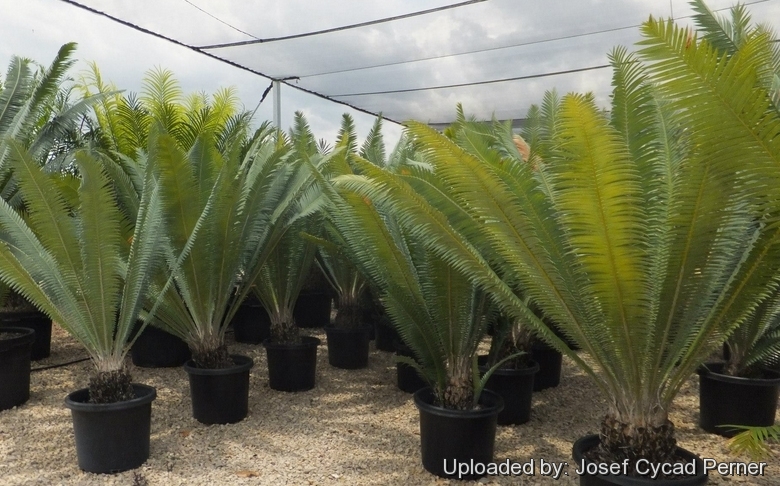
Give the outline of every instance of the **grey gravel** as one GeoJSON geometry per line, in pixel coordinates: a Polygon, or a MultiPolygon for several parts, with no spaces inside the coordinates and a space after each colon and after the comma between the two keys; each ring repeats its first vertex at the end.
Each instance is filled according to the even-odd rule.
{"type": "MultiPolygon", "coordinates": [[[[264,348],[230,341],[231,352],[248,355],[256,362],[251,372],[249,416],[239,424],[206,426],[191,417],[187,376],[182,369],[132,369],[134,381],[156,387],[158,396],[153,405],[150,459],[137,470],[111,475],[88,474],[78,469],[70,414],[62,400],[71,391],[85,386],[91,364],[87,362],[32,373],[31,399],[20,407],[0,413],[0,485],[277,485],[420,485],[477,484],[512,485],[577,484],[570,444],[583,435],[595,432],[607,406],[590,379],[565,360],[561,386],[535,394],[531,422],[519,426],[498,428],[494,460],[524,462],[530,459],[569,463],[568,474],[559,481],[537,475],[517,477],[487,477],[477,482],[445,481],[425,472],[420,461],[418,413],[409,395],[396,389],[393,355],[372,348],[369,369],[344,371],[328,366],[324,332],[310,331],[324,342],[318,350],[317,386],[314,390],[293,394],[269,390],[264,348]]],[[[704,457],[725,461],[745,461],[728,455],[724,439],[698,430],[698,378],[693,376],[684,387],[671,412],[680,445],[704,457]]],[[[33,368],[68,361],[85,355],[85,351],[57,326],[53,328],[52,357],[33,363],[33,368]]],[[[768,461],[765,477],[724,478],[710,473],[710,484],[780,485],[780,448],[774,446],[775,457],[768,461]]]]}

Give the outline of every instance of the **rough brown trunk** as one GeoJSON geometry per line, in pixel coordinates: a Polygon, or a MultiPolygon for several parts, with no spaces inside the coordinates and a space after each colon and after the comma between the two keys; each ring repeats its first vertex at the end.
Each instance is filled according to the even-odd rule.
{"type": "Polygon", "coordinates": [[[628,475],[637,475],[635,468],[636,462],[640,459],[645,459],[654,464],[665,463],[673,463],[677,461],[676,452],[677,446],[674,434],[674,426],[668,419],[662,426],[639,426],[623,423],[610,416],[606,416],[602,423],[599,446],[586,454],[587,459],[595,462],[620,463],[627,459],[629,466],[628,475]]]}
{"type": "Polygon", "coordinates": [[[274,343],[283,344],[300,344],[301,340],[299,332],[299,329],[296,324],[292,312],[288,310],[283,310],[282,312],[271,315],[271,337],[274,343]]]}
{"type": "Polygon", "coordinates": [[[135,398],[135,394],[131,384],[133,379],[127,369],[124,367],[118,370],[104,371],[99,371],[91,376],[88,383],[89,397],[89,402],[101,404],[125,401],[135,398]]]}
{"type": "Polygon", "coordinates": [[[441,394],[442,407],[460,410],[470,410],[474,408],[473,400],[474,396],[473,381],[470,374],[468,370],[458,373],[454,373],[449,376],[448,383],[446,387],[441,394]]]}
{"type": "Polygon", "coordinates": [[[334,321],[334,326],[343,329],[355,329],[363,326],[363,310],[358,302],[351,300],[340,300],[338,309],[334,321]]]}
{"type": "Polygon", "coordinates": [[[228,368],[234,365],[233,361],[230,357],[225,343],[215,337],[201,340],[190,344],[190,348],[192,353],[192,359],[197,367],[207,369],[221,369],[228,368]]]}

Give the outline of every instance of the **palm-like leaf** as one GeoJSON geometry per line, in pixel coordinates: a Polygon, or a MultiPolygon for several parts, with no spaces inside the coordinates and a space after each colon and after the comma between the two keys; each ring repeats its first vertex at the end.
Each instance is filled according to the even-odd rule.
{"type": "Polygon", "coordinates": [[[526,132],[533,145],[527,162],[515,148],[511,132],[499,126],[475,126],[463,118],[444,136],[421,124],[409,123],[408,132],[427,165],[400,177],[363,163],[360,176],[342,176],[336,180],[339,189],[367,199],[395,218],[411,240],[418,241],[480,285],[514,317],[521,317],[552,345],[571,357],[598,382],[610,402],[602,440],[617,460],[634,455],[664,462],[673,449],[662,445],[651,451],[639,435],[650,429],[659,443],[668,444],[667,410],[676,393],[695,368],[740,324],[775,292],[780,261],[777,224],[768,224],[776,213],[780,119],[767,90],[763,72],[770,59],[764,32],[745,37],[736,52],[727,55],[675,25],[650,19],[643,28],[639,65],[623,51],[613,53],[615,95],[610,118],[599,111],[589,97],[569,95],[559,101],[550,96],[526,132]],[[526,306],[511,289],[516,285],[592,357],[593,366],[579,359],[526,306]]]}
{"type": "Polygon", "coordinates": [[[129,245],[122,241],[120,227],[123,217],[117,204],[112,186],[99,160],[91,153],[82,150],[75,155],[81,177],[76,199],[65,195],[56,180],[74,176],[44,173],[38,164],[20,144],[10,140],[14,173],[19,183],[29,215],[25,220],[4,201],[0,200],[1,249],[0,278],[58,322],[86,347],[99,371],[111,372],[121,369],[128,346],[130,331],[138,316],[141,302],[147,298],[148,283],[155,274],[166,244],[159,192],[154,178],[148,173],[143,188],[134,237],[129,245]]]}

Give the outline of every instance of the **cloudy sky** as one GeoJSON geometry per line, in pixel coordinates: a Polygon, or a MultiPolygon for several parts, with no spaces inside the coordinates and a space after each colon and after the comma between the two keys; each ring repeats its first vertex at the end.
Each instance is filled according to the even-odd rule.
{"type": "MultiPolygon", "coordinates": [[[[602,69],[540,77],[536,75],[605,65],[607,52],[616,44],[631,46],[639,37],[638,25],[652,14],[688,23],[692,12],[686,0],[489,0],[435,13],[321,35],[203,50],[273,77],[298,77],[290,83],[401,121],[412,118],[428,122],[444,122],[452,119],[456,103],[462,102],[467,113],[483,118],[522,117],[530,104],[539,102],[545,90],[555,87],[560,91],[593,91],[602,105],[608,102],[610,70],[602,69]],[[425,88],[529,76],[525,80],[430,90],[425,88]]],[[[57,0],[0,0],[4,23],[0,32],[0,63],[5,66],[12,55],[21,55],[48,65],[62,43],[78,42],[77,58],[98,63],[104,78],[129,91],[139,91],[144,72],[157,66],[173,70],[185,90],[212,92],[221,86],[236,86],[246,109],[254,109],[270,81],[185,48],[139,32],[57,0]]],[[[77,0],[78,2],[196,47],[268,39],[360,23],[460,3],[464,0],[335,0],[323,1],[301,0],[77,0]]],[[[282,125],[288,127],[296,110],[305,113],[317,137],[333,140],[344,111],[355,116],[361,136],[369,130],[373,117],[285,86],[282,91],[282,125]]],[[[780,0],[747,0],[755,20],[780,23],[780,0]]],[[[258,108],[257,120],[272,118],[271,96],[258,108]]],[[[708,0],[711,9],[723,9],[735,3],[731,0],[708,0]]],[[[397,125],[385,123],[388,139],[394,140],[401,131],[397,125]]],[[[76,76],[87,67],[82,61],[71,73],[76,76]]]]}

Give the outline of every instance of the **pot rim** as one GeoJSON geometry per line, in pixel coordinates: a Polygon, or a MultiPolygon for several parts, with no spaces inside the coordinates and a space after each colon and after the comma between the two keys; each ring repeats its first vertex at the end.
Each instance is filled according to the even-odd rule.
{"type": "Polygon", "coordinates": [[[272,342],[272,338],[265,339],[262,344],[267,349],[283,350],[286,349],[295,349],[316,348],[321,344],[321,340],[319,338],[311,336],[301,336],[301,344],[285,344],[272,342]]]}
{"type": "Polygon", "coordinates": [[[0,326],[0,333],[18,333],[23,335],[0,341],[0,349],[7,349],[31,343],[35,340],[35,333],[34,329],[22,326],[0,326]]]}
{"type": "Polygon", "coordinates": [[[156,390],[153,386],[137,383],[131,384],[137,396],[133,399],[119,402],[97,404],[75,400],[72,398],[78,394],[83,394],[88,398],[88,388],[83,388],[75,391],[68,394],[64,400],[65,407],[73,411],[86,412],[107,412],[123,410],[133,408],[151,403],[156,397],[156,390]]]}
{"type": "MultiPolygon", "coordinates": [[[[697,475],[678,479],[673,479],[660,481],[655,479],[620,475],[588,475],[620,486],[649,486],[661,483],[673,486],[692,486],[702,484],[706,484],[708,476],[704,469],[704,463],[701,457],[679,446],[676,449],[678,453],[687,458],[695,460],[697,475]]],[[[596,434],[588,434],[575,441],[572,447],[572,456],[576,463],[576,467],[580,468],[580,463],[583,461],[593,463],[581,456],[586,452],[597,446],[600,442],[600,437],[596,434]]]]}
{"type": "Polygon", "coordinates": [[[762,368],[763,373],[774,375],[774,378],[750,378],[727,375],[720,372],[726,363],[721,362],[708,362],[703,364],[696,370],[700,377],[732,384],[752,386],[780,386],[780,372],[766,368],[762,368]]]}
{"type": "Polygon", "coordinates": [[[247,371],[253,367],[254,363],[253,359],[243,355],[231,354],[230,356],[236,365],[226,368],[212,369],[195,367],[192,359],[185,362],[183,366],[184,370],[189,374],[196,375],[200,375],[215,376],[235,374],[247,371]]]}
{"type": "MultiPolygon", "coordinates": [[[[492,375],[513,376],[523,376],[531,374],[535,374],[539,371],[540,367],[539,363],[531,358],[530,362],[530,366],[519,369],[497,368],[492,375]]],[[[485,373],[491,368],[484,364],[480,364],[479,367],[480,372],[485,373]]],[[[480,355],[479,358],[485,357],[486,360],[487,355],[480,355]]]]}
{"type": "Polygon", "coordinates": [[[484,408],[473,410],[458,410],[450,409],[439,406],[433,404],[433,390],[429,385],[416,391],[413,396],[415,405],[419,410],[439,416],[451,418],[480,418],[492,416],[497,416],[504,408],[504,403],[503,399],[499,394],[487,389],[483,389],[478,402],[484,408]]]}
{"type": "Polygon", "coordinates": [[[370,333],[372,325],[370,324],[364,324],[363,326],[355,328],[344,328],[336,327],[332,322],[322,327],[324,327],[326,334],[330,333],[343,334],[348,334],[353,333],[355,334],[360,333],[370,333]]]}

